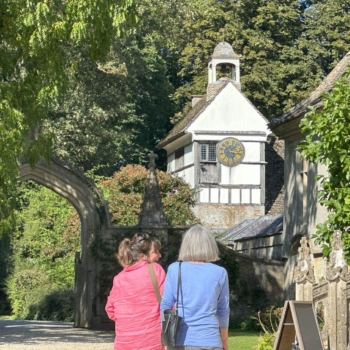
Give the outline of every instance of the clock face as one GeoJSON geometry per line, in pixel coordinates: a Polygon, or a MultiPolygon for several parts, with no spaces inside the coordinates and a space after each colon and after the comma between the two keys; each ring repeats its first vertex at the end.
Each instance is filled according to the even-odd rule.
{"type": "Polygon", "coordinates": [[[216,151],[219,162],[227,166],[232,167],[240,164],[243,160],[245,154],[245,150],[243,144],[238,140],[234,138],[230,137],[224,139],[218,143],[216,151]]]}

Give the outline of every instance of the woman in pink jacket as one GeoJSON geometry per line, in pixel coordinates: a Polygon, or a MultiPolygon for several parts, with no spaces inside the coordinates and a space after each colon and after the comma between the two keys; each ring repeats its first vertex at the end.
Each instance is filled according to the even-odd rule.
{"type": "Polygon", "coordinates": [[[106,307],[106,311],[109,318],[115,321],[115,329],[116,335],[114,345],[114,350],[162,350],[161,339],[160,308],[150,275],[148,264],[151,263],[153,266],[160,293],[163,294],[164,284],[166,275],[162,267],[156,263],[161,256],[159,251],[161,246],[158,240],[146,234],[136,234],[131,240],[126,238],[120,244],[117,256],[119,263],[124,267],[123,271],[114,277],[113,286],[107,301],[106,307]]]}

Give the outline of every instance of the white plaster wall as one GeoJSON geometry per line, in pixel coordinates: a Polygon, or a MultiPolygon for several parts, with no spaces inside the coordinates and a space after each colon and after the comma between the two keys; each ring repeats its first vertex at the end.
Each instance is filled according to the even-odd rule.
{"type": "Polygon", "coordinates": [[[231,192],[231,203],[234,204],[239,204],[241,202],[240,193],[240,189],[232,189],[231,192]]]}
{"type": "Polygon", "coordinates": [[[261,144],[257,142],[243,142],[243,143],[245,150],[245,156],[243,161],[246,162],[258,162],[262,159],[260,159],[260,154],[261,144]]]}
{"type": "Polygon", "coordinates": [[[174,153],[169,156],[168,155],[167,162],[167,172],[171,172],[175,171],[175,155],[174,153]]]}
{"type": "Polygon", "coordinates": [[[260,185],[260,165],[252,164],[241,164],[235,167],[228,167],[221,165],[221,184],[244,185],[260,185]]]}
{"type": "Polygon", "coordinates": [[[259,189],[251,189],[252,196],[252,200],[251,203],[256,204],[260,204],[261,202],[261,190],[259,189]]]}
{"type": "Polygon", "coordinates": [[[221,130],[226,131],[230,130],[241,131],[268,131],[267,122],[262,116],[244,96],[240,91],[239,91],[230,83],[222,90],[200,115],[197,119],[192,122],[188,129],[191,132],[198,130],[216,131],[221,130]]]}
{"type": "Polygon", "coordinates": [[[209,188],[201,188],[200,191],[200,202],[203,203],[208,203],[209,201],[209,188]]]}
{"type": "Polygon", "coordinates": [[[245,204],[249,204],[250,202],[250,189],[242,189],[242,198],[241,203],[245,204]]]}
{"type": "Polygon", "coordinates": [[[179,172],[177,172],[178,175],[183,178],[185,182],[189,184],[191,188],[194,188],[194,168],[192,165],[192,167],[185,169],[179,172]]]}
{"type": "Polygon", "coordinates": [[[254,142],[266,142],[267,137],[264,135],[245,134],[235,133],[236,132],[230,130],[229,134],[227,131],[229,130],[218,130],[218,132],[214,134],[212,133],[207,133],[206,131],[202,130],[196,130],[193,135],[193,141],[220,141],[225,138],[230,137],[234,137],[241,141],[242,142],[246,141],[247,142],[253,141],[254,142]]]}
{"type": "Polygon", "coordinates": [[[222,188],[221,190],[220,188],[220,203],[226,204],[229,203],[229,190],[227,189],[222,188]]]}
{"type": "Polygon", "coordinates": [[[211,188],[210,191],[210,202],[213,203],[219,203],[219,189],[217,188],[211,188]]]}
{"type": "Polygon", "coordinates": [[[194,162],[193,148],[192,143],[184,148],[184,166],[186,166],[190,164],[193,164],[194,162]]]}

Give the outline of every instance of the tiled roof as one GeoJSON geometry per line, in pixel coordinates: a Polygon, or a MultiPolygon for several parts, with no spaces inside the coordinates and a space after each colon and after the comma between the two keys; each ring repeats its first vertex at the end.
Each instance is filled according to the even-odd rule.
{"type": "Polygon", "coordinates": [[[293,107],[281,117],[273,119],[268,125],[270,129],[278,125],[301,116],[307,112],[309,106],[313,106],[317,108],[322,107],[323,103],[321,98],[323,92],[330,91],[333,87],[335,82],[342,76],[350,62],[350,52],[348,52],[343,58],[325,79],[321,83],[309,96],[293,107]]]}
{"type": "Polygon", "coordinates": [[[227,230],[225,236],[218,241],[225,243],[232,243],[236,241],[257,237],[261,237],[273,235],[282,232],[283,228],[283,215],[276,216],[262,216],[256,219],[247,219],[227,230]]]}

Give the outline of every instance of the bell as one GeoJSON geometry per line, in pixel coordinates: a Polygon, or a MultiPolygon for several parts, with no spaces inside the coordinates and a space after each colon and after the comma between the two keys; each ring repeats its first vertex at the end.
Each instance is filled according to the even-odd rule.
{"type": "Polygon", "coordinates": [[[223,73],[227,73],[228,71],[227,65],[225,64],[221,64],[220,68],[220,72],[223,73]]]}

